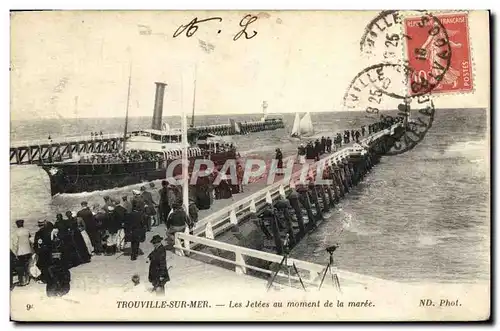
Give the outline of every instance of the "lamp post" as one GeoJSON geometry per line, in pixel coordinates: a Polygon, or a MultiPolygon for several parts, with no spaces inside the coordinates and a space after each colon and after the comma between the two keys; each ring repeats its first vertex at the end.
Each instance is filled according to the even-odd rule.
{"type": "MultiPolygon", "coordinates": [[[[162,150],[164,157],[165,173],[165,180],[168,180],[168,167],[167,156],[167,152],[164,150],[162,150]]],[[[163,149],[166,146],[162,146],[163,149]]]]}

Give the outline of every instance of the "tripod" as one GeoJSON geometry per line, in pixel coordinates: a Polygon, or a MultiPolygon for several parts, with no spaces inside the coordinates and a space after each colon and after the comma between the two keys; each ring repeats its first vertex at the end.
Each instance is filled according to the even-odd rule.
{"type": "Polygon", "coordinates": [[[285,247],[283,259],[281,261],[271,280],[268,285],[267,290],[268,291],[272,286],[278,274],[282,269],[283,265],[287,266],[286,267],[288,279],[289,286],[292,287],[291,282],[291,268],[293,267],[295,272],[297,275],[301,284],[302,288],[306,291],[306,289],[302,279],[294,262],[291,266],[288,263],[288,249],[286,248],[285,247]]]}
{"type": "Polygon", "coordinates": [[[329,272],[332,278],[332,282],[334,286],[338,291],[342,293],[340,285],[339,279],[336,273],[333,273],[332,268],[334,264],[334,261],[333,256],[334,250],[328,250],[329,255],[330,253],[329,261],[326,267],[321,280],[318,290],[320,290],[322,286],[328,272],[329,272]]]}

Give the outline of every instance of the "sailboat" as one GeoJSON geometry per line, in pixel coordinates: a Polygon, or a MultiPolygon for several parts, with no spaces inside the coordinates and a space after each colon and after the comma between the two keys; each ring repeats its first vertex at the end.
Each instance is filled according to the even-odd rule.
{"type": "Polygon", "coordinates": [[[314,130],[310,114],[308,111],[301,119],[298,113],[296,113],[293,125],[292,130],[291,136],[299,138],[299,137],[308,136],[312,135],[314,132],[314,130]]]}

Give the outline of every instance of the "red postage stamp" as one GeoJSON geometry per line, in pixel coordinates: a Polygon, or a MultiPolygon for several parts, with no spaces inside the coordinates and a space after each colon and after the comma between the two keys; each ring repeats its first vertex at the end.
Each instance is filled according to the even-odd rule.
{"type": "Polygon", "coordinates": [[[412,82],[432,82],[435,77],[439,78],[432,89],[432,93],[459,92],[473,91],[473,82],[472,65],[470,55],[468,23],[468,17],[466,12],[433,16],[440,22],[440,27],[445,29],[446,35],[430,21],[422,22],[420,18],[405,18],[405,32],[407,36],[407,53],[409,65],[413,70],[410,80],[410,95],[417,93],[411,87],[412,82]]]}

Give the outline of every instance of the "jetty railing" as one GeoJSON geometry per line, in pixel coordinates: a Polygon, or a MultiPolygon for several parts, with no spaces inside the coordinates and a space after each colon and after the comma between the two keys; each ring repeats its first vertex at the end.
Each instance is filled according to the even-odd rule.
{"type": "Polygon", "coordinates": [[[42,139],[35,140],[13,141],[12,140],[10,148],[15,148],[28,146],[47,145],[56,145],[68,143],[73,143],[79,141],[107,140],[112,139],[116,139],[123,138],[123,133],[108,133],[106,134],[93,136],[89,135],[75,136],[66,136],[49,139],[44,140],[42,139]]]}
{"type": "MultiPolygon", "coordinates": [[[[246,263],[245,258],[252,258],[260,262],[273,263],[279,265],[283,258],[283,256],[231,244],[186,233],[179,232],[175,234],[175,243],[174,247],[177,255],[183,256],[189,254],[197,255],[214,260],[226,263],[233,266],[236,274],[243,275],[247,273],[249,269],[271,276],[275,271],[259,267],[246,263]],[[220,256],[210,252],[214,251],[218,252],[222,251],[234,253],[234,259],[220,256]],[[203,251],[192,249],[196,246],[202,245],[210,249],[203,251]]],[[[315,285],[317,286],[326,267],[321,265],[289,257],[287,261],[288,266],[295,265],[304,283],[315,285]]],[[[341,270],[334,266],[331,270],[339,276],[342,280],[346,280],[351,283],[361,284],[365,286],[384,283],[388,284],[393,282],[374,277],[341,270]]],[[[281,269],[276,276],[288,278],[288,274],[285,274],[281,269]]],[[[299,281],[298,277],[294,275],[290,275],[290,280],[299,281]]],[[[263,263],[255,263],[260,265],[263,263]]]]}
{"type": "MultiPolygon", "coordinates": [[[[290,188],[290,181],[286,181],[282,179],[266,187],[261,190],[211,214],[197,222],[196,226],[193,230],[193,234],[199,236],[203,235],[208,238],[213,238],[219,234],[236,225],[252,213],[256,213],[262,207],[268,203],[272,203],[278,196],[286,197],[286,193],[290,188]]],[[[353,154],[365,153],[363,145],[367,145],[386,135],[393,134],[395,129],[403,124],[397,123],[387,129],[382,130],[361,140],[360,144],[344,148],[327,156],[319,161],[315,162],[310,168],[312,175],[315,175],[316,169],[316,165],[320,162],[325,162],[330,165],[337,164],[353,154]]],[[[296,180],[302,175],[300,170],[292,174],[292,179],[296,180]]]]}

